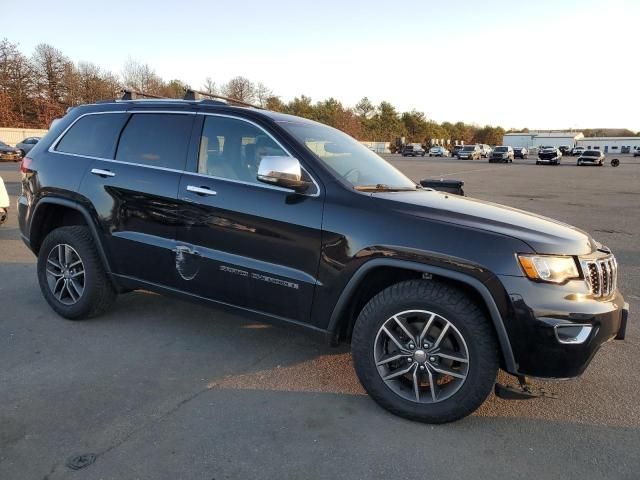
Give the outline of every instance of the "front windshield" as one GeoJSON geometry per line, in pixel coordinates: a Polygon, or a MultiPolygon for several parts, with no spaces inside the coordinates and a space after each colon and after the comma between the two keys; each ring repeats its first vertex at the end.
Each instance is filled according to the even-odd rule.
{"type": "Polygon", "coordinates": [[[461,150],[466,151],[473,151],[475,150],[475,146],[466,146],[461,150]]]}
{"type": "Polygon", "coordinates": [[[359,190],[416,190],[416,184],[378,155],[370,150],[348,135],[336,129],[321,124],[302,122],[281,121],[277,123],[302,143],[321,161],[343,179],[359,190]]]}
{"type": "Polygon", "coordinates": [[[600,155],[600,152],[596,151],[586,151],[582,154],[585,156],[594,156],[596,157],[600,155]]]}
{"type": "Polygon", "coordinates": [[[507,152],[508,150],[508,148],[506,147],[496,147],[495,150],[497,152],[507,152]]]}

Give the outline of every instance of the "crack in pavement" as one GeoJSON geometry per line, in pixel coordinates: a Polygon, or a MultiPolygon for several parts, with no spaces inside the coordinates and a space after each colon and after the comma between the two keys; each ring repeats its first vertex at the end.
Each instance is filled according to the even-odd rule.
{"type": "MultiPolygon", "coordinates": [[[[171,408],[157,417],[149,421],[138,428],[132,430],[121,439],[100,452],[96,453],[96,462],[101,457],[118,448],[130,440],[133,436],[158,424],[178,411],[181,407],[195,399],[201,395],[215,388],[218,384],[214,382],[208,384],[206,387],[181,400],[171,408]]],[[[274,348],[258,358],[242,369],[232,375],[243,375],[269,357],[279,351],[282,346],[288,343],[287,341],[282,341],[277,343],[274,348]]],[[[49,480],[56,471],[59,465],[56,461],[48,473],[43,478],[43,480],[49,480]]]]}

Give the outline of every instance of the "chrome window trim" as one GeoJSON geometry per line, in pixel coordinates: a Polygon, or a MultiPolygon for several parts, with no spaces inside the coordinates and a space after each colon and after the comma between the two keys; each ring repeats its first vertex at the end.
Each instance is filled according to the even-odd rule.
{"type": "MultiPolygon", "coordinates": [[[[285,192],[292,193],[292,190],[266,184],[248,182],[189,171],[123,161],[92,156],[65,152],[54,150],[64,136],[80,119],[90,115],[141,113],[155,113],[178,114],[201,115],[224,117],[243,121],[256,127],[266,134],[270,138],[291,157],[293,157],[289,151],[268,132],[255,122],[233,115],[206,112],[159,110],[148,111],[146,110],[114,110],[112,111],[88,112],[81,115],[72,122],[52,143],[48,149],[49,153],[64,155],[103,161],[158,170],[178,173],[192,175],[215,180],[251,186],[285,192]]],[[[319,197],[321,190],[315,179],[302,164],[301,167],[312,180],[317,191],[313,194],[299,194],[310,197],[319,197]]]]}

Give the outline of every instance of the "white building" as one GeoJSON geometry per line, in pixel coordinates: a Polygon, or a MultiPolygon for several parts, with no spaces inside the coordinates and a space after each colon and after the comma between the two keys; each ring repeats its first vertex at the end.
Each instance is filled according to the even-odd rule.
{"type": "Polygon", "coordinates": [[[603,151],[605,153],[632,153],[636,150],[640,150],[640,137],[586,137],[588,138],[581,139],[577,142],[579,146],[583,146],[588,149],[595,149],[603,151]]]}
{"type": "Polygon", "coordinates": [[[582,140],[584,136],[581,132],[545,131],[533,131],[525,133],[508,133],[503,136],[503,145],[515,147],[524,147],[528,149],[544,146],[566,146],[571,148],[575,146],[578,141],[582,140]]]}

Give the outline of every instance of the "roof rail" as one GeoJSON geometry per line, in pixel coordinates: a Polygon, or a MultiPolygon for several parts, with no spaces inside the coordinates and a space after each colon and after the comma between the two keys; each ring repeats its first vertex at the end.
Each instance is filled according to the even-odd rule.
{"type": "Polygon", "coordinates": [[[167,97],[165,97],[134,90],[124,89],[121,91],[122,95],[121,100],[134,100],[138,98],[143,98],[162,99],[167,97]]]}
{"type": "Polygon", "coordinates": [[[234,104],[242,106],[254,108],[259,109],[263,108],[246,102],[245,102],[228,97],[224,96],[201,91],[192,89],[186,89],[185,94],[183,98],[185,100],[198,100],[197,95],[203,96],[211,99],[215,99],[222,100],[229,104],[234,104]]]}

